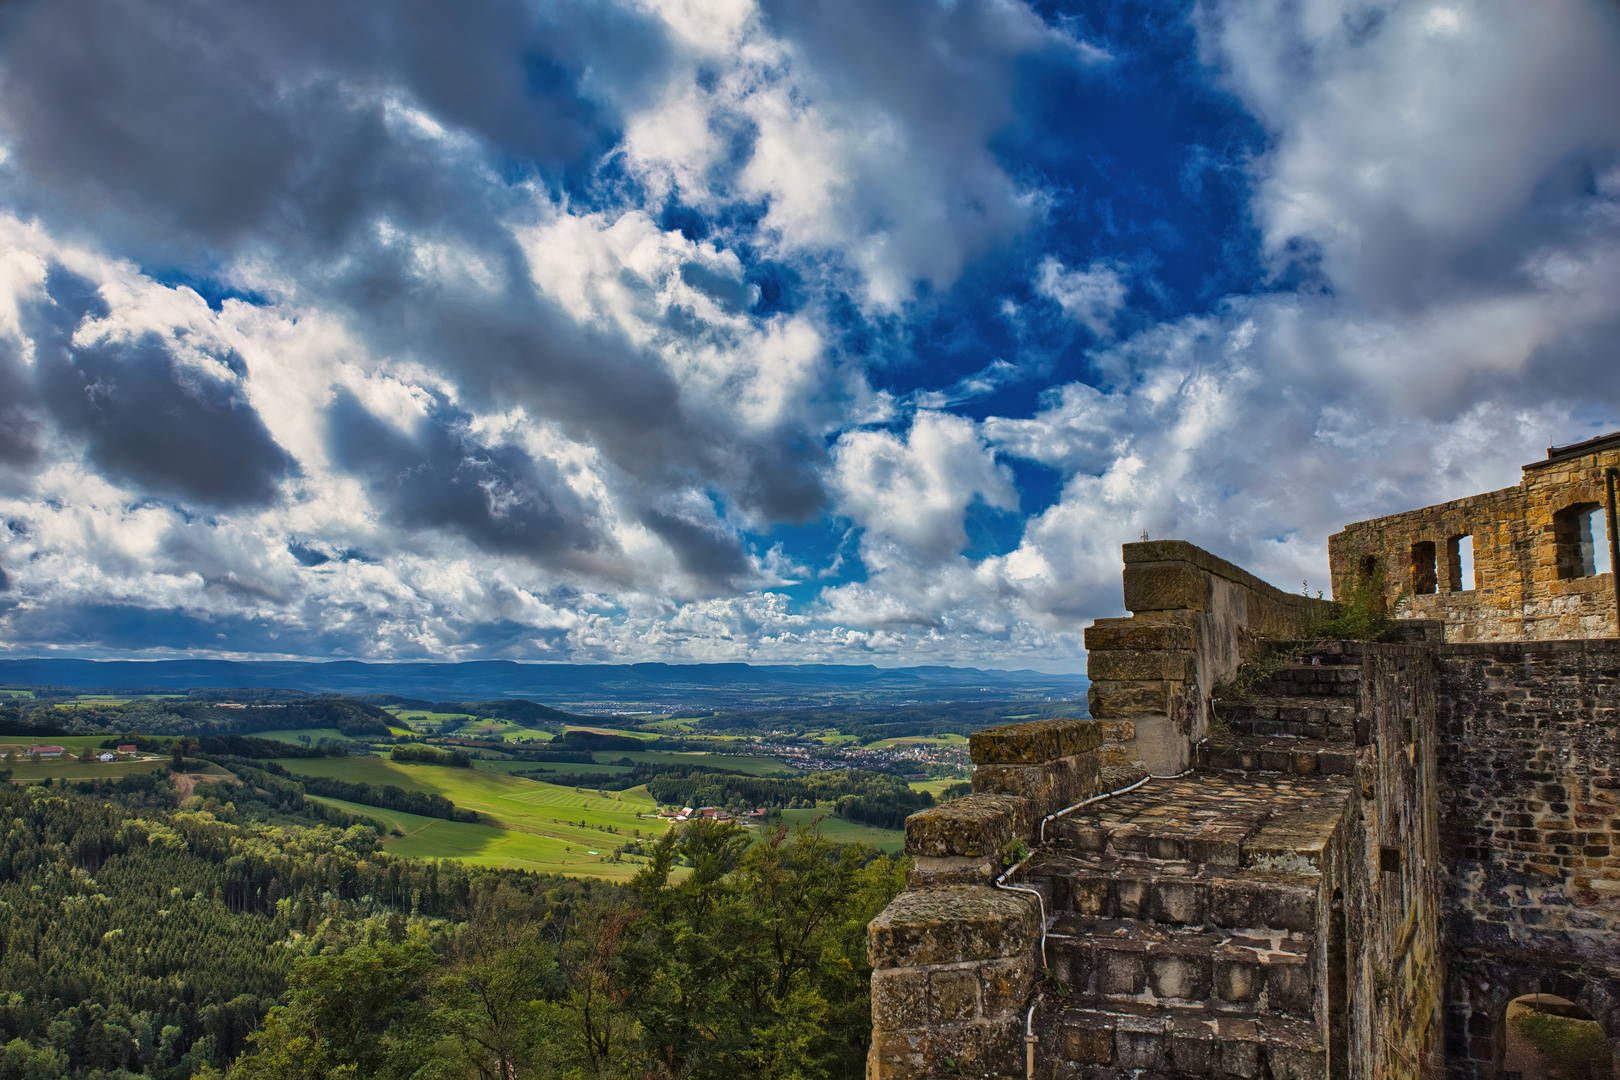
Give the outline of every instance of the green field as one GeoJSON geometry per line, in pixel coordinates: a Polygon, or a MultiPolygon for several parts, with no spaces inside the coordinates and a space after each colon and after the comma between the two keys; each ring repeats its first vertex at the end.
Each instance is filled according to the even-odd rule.
{"type": "Polygon", "coordinates": [[[904,849],[904,832],[900,830],[881,829],[845,821],[837,817],[828,809],[782,810],[783,822],[793,825],[801,823],[811,825],[819,820],[818,831],[835,842],[847,844],[860,842],[887,852],[898,852],[904,849]]]}
{"type": "Polygon", "coordinates": [[[953,733],[936,736],[908,736],[882,740],[869,744],[874,749],[884,749],[907,745],[964,748],[968,747],[968,739],[961,735],[953,733]]]}
{"type": "Polygon", "coordinates": [[[168,760],[83,763],[75,759],[44,761],[37,765],[24,762],[12,764],[0,763],[0,769],[11,770],[13,782],[23,783],[53,778],[63,780],[115,779],[128,774],[167,770],[168,760]]]}
{"type": "Polygon", "coordinates": [[[910,782],[909,787],[915,791],[924,791],[928,792],[938,799],[946,788],[965,781],[958,779],[938,779],[936,780],[919,780],[910,782]]]}
{"type": "Polygon", "coordinates": [[[492,865],[518,865],[555,872],[609,876],[632,873],[633,866],[602,861],[617,846],[636,837],[661,834],[668,824],[656,818],[637,817],[656,808],[643,787],[601,796],[593,790],[567,788],[512,776],[481,764],[471,769],[401,763],[375,757],[289,759],[282,762],[294,775],[318,775],[439,794],[488,818],[477,823],[456,823],[366,808],[365,813],[413,820],[414,827],[400,826],[408,835],[388,841],[388,850],[403,855],[428,858],[459,858],[492,865]]]}

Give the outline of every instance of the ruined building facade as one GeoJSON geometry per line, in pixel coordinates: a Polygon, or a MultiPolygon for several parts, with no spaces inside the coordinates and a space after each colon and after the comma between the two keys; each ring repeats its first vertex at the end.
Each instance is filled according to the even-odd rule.
{"type": "Polygon", "coordinates": [[[1602,1025],[1620,1061],[1620,643],[1614,638],[1614,581],[1591,549],[1603,540],[1603,469],[1620,461],[1620,435],[1530,465],[1520,487],[1349,527],[1330,541],[1336,594],[1378,578],[1401,628],[1393,644],[1311,640],[1324,602],[1282,592],[1187,542],[1157,541],[1124,546],[1126,618],[1101,620],[1088,630],[1091,718],[1018,723],[972,735],[975,793],[911,817],[905,842],[915,861],[908,887],[869,927],[874,1028],[868,1080],[987,1074],[1093,1080],[1198,1077],[1213,1080],[1305,1080],[1452,1075],[1469,1080],[1515,1080],[1506,1060],[1508,1003],[1529,993],[1555,994],[1602,1025]],[[1473,589],[1458,577],[1472,546],[1473,589]]]}

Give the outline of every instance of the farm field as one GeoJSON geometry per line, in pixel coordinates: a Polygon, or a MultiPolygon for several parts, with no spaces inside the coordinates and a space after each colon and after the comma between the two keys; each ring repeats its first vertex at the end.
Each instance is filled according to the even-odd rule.
{"type": "Polygon", "coordinates": [[[845,821],[834,816],[830,809],[815,809],[783,810],[782,815],[784,822],[790,825],[800,824],[813,825],[819,820],[819,832],[838,843],[864,843],[886,852],[898,852],[904,848],[904,832],[900,830],[881,829],[845,821]]]}
{"type": "MultiPolygon", "coordinates": [[[[554,862],[575,856],[584,861],[583,849],[605,852],[637,835],[658,835],[668,826],[657,818],[640,818],[636,815],[656,809],[644,786],[600,796],[594,791],[547,784],[489,769],[483,761],[471,769],[401,763],[373,757],[346,758],[284,759],[282,763],[293,775],[312,775],[380,785],[393,784],[405,789],[441,795],[460,806],[488,816],[492,824],[464,825],[471,829],[504,829],[545,839],[556,846],[554,862]]],[[[467,853],[476,854],[484,848],[475,847],[467,853]]]]}
{"type": "Polygon", "coordinates": [[[907,736],[882,740],[870,744],[873,749],[885,749],[904,746],[926,746],[967,748],[969,739],[961,735],[953,733],[936,736],[907,736]]]}
{"type": "Polygon", "coordinates": [[[10,769],[13,782],[21,783],[42,781],[49,778],[62,780],[115,779],[133,773],[141,773],[167,769],[167,759],[105,763],[82,763],[75,758],[70,760],[53,760],[34,764],[23,762],[12,764],[0,763],[0,769],[10,769]]]}
{"type": "Polygon", "coordinates": [[[628,855],[618,864],[604,859],[623,837],[608,846],[568,843],[556,838],[481,824],[454,822],[321,797],[318,801],[400,830],[404,835],[388,838],[383,847],[393,855],[423,859],[456,859],[470,864],[627,881],[640,869],[643,860],[628,855]]]}
{"type": "Polygon", "coordinates": [[[938,800],[944,791],[953,785],[965,782],[959,779],[939,779],[937,780],[923,780],[911,781],[908,786],[915,791],[925,791],[931,794],[938,800]]]}

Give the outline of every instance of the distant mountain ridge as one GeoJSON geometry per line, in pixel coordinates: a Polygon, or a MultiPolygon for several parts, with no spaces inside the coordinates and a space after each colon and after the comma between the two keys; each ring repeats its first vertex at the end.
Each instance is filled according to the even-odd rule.
{"type": "Polygon", "coordinates": [[[907,700],[934,701],[992,698],[1070,698],[1082,696],[1089,681],[1083,676],[929,666],[884,669],[869,665],[630,664],[626,665],[530,664],[507,661],[477,661],[458,663],[399,663],[195,660],[113,661],[51,658],[0,661],[0,685],[70,687],[99,690],[282,689],[354,695],[389,694],[436,700],[472,701],[504,696],[570,703],[736,706],[744,704],[874,706],[907,700]]]}

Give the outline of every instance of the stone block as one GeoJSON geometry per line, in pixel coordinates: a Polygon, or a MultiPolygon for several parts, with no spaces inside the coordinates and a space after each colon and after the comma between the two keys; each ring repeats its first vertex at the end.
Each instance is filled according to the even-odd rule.
{"type": "Polygon", "coordinates": [[[1180,610],[1205,610],[1212,584],[1207,575],[1191,564],[1183,562],[1127,564],[1124,573],[1124,607],[1133,612],[1180,610]]]}
{"type": "Polygon", "coordinates": [[[1207,886],[1200,882],[1161,877],[1153,883],[1151,897],[1151,911],[1153,919],[1160,922],[1184,925],[1200,925],[1205,922],[1207,911],[1207,886]]]}
{"type": "Polygon", "coordinates": [[[1315,929],[1316,917],[1317,886],[1313,884],[1278,882],[1268,882],[1260,895],[1261,925],[1272,928],[1307,932],[1315,929]]]}
{"type": "Polygon", "coordinates": [[[868,925],[868,955],[874,969],[998,959],[1032,952],[1039,934],[1035,900],[1026,894],[971,884],[904,891],[868,925]]]}
{"type": "Polygon", "coordinates": [[[1258,890],[1254,883],[1244,880],[1218,879],[1210,884],[1209,919],[1216,926],[1235,929],[1252,928],[1261,926],[1258,890]]]}
{"type": "Polygon", "coordinates": [[[1197,644],[1196,630],[1191,626],[1132,618],[1098,619],[1084,631],[1085,647],[1091,651],[1136,650],[1195,649],[1197,644]]]}
{"type": "Polygon", "coordinates": [[[1130,681],[1153,680],[1187,681],[1194,675],[1195,654],[1189,650],[1111,650],[1088,653],[1088,676],[1094,680],[1130,681]]]}
{"type": "Polygon", "coordinates": [[[977,973],[973,968],[954,967],[932,970],[929,976],[929,1020],[934,1025],[966,1022],[977,1017],[979,1009],[978,992],[980,988],[977,973]]]}
{"type": "Polygon", "coordinates": [[[1088,710],[1095,719],[1104,720],[1166,713],[1170,707],[1170,692],[1163,680],[1135,681],[1099,681],[1094,678],[1088,690],[1088,710]]]}
{"type": "Polygon", "coordinates": [[[1110,913],[1111,918],[1146,918],[1150,912],[1150,887],[1148,882],[1140,878],[1132,877],[1116,877],[1108,882],[1110,913]]]}
{"type": "Polygon", "coordinates": [[[1029,838],[1035,820],[1028,800],[1013,795],[976,794],[911,814],[905,821],[906,852],[913,855],[935,857],[986,857],[998,855],[1004,845],[1015,838],[1029,838]]]}
{"type": "Polygon", "coordinates": [[[1207,950],[1156,948],[1149,952],[1147,960],[1148,980],[1156,997],[1175,998],[1201,1001],[1210,996],[1212,981],[1211,957],[1207,950]]]}
{"type": "Polygon", "coordinates": [[[980,985],[980,1014],[986,1021],[1021,1021],[1035,978],[1037,962],[1033,955],[981,963],[976,970],[980,985]]]}
{"type": "Polygon", "coordinates": [[[1166,1039],[1166,1065],[1172,1072],[1195,1076],[1207,1076],[1217,1071],[1219,1064],[1219,1045],[1209,1022],[1177,1017],[1172,1020],[1166,1039]]]}
{"type": "Polygon", "coordinates": [[[1219,1032],[1218,1073],[1244,1080],[1253,1080],[1260,1075],[1260,1045],[1259,1036],[1253,1021],[1224,1018],[1218,1022],[1219,1032]]]}
{"type": "Polygon", "coordinates": [[[1097,941],[1094,954],[1095,980],[1098,994],[1139,995],[1146,984],[1145,950],[1138,943],[1097,941]]]}
{"type": "Polygon", "coordinates": [[[1213,993],[1216,998],[1233,1003],[1251,1002],[1257,999],[1263,983],[1263,977],[1258,959],[1248,949],[1232,949],[1223,947],[1217,951],[1214,961],[1214,978],[1213,993]]]}
{"type": "Polygon", "coordinates": [[[1165,1065],[1165,1036],[1162,1020],[1144,1018],[1139,1020],[1133,1017],[1122,1017],[1115,1026],[1115,1064],[1119,1069],[1144,1070],[1157,1070],[1165,1065]]]}
{"type": "Polygon", "coordinates": [[[977,764],[1034,765],[1098,749],[1102,742],[1100,726],[1096,721],[1076,718],[1055,718],[1000,726],[972,733],[969,737],[971,761],[977,764]]]}
{"type": "Polygon", "coordinates": [[[919,1080],[934,1075],[936,1070],[930,1065],[929,1054],[933,1048],[927,1029],[915,1029],[908,1031],[874,1031],[873,1041],[868,1056],[868,1075],[886,1080],[919,1080]]]}
{"type": "Polygon", "coordinates": [[[1037,819],[1075,804],[1099,792],[1099,767],[1096,753],[1075,754],[1037,765],[980,764],[975,770],[972,782],[976,793],[1013,795],[1029,800],[1032,816],[1037,819]]]}
{"type": "Polygon", "coordinates": [[[928,973],[926,969],[878,970],[873,971],[871,986],[871,1005],[873,1028],[879,1030],[890,1031],[923,1026],[927,1023],[928,973]]]}
{"type": "Polygon", "coordinates": [[[1114,1031],[1111,1019],[1102,1014],[1087,1013],[1069,1019],[1062,1025],[1058,1038],[1058,1049],[1063,1058],[1084,1065],[1107,1066],[1113,1062],[1114,1046],[1114,1031]]]}
{"type": "Polygon", "coordinates": [[[1301,957],[1296,960],[1274,960],[1265,965],[1266,995],[1267,1004],[1271,1010],[1297,1016],[1311,1016],[1314,1010],[1311,968],[1307,958],[1301,957]]]}

